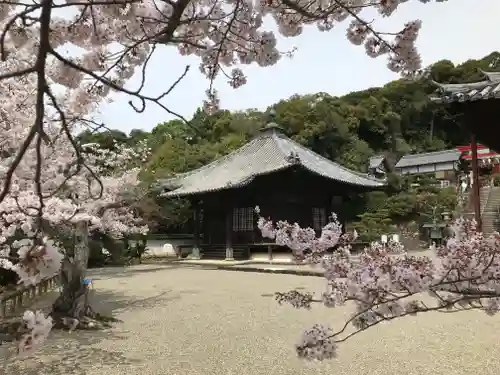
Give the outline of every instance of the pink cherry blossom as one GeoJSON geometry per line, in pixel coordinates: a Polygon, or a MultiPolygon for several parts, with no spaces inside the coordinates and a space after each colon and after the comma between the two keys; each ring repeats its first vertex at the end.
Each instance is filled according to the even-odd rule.
{"type": "Polygon", "coordinates": [[[316,236],[314,230],[284,221],[275,224],[269,220],[259,217],[258,226],[264,236],[275,240],[278,244],[289,247],[301,262],[307,262],[323,267],[326,287],[317,297],[313,294],[296,290],[276,294],[278,303],[288,303],[297,308],[310,308],[313,303],[321,303],[325,306],[331,308],[348,304],[354,307],[351,317],[336,331],[326,326],[318,325],[305,332],[296,349],[300,357],[312,360],[323,360],[335,357],[339,343],[381,322],[429,311],[460,311],[472,309],[482,310],[492,316],[500,310],[500,236],[497,232],[487,237],[476,231],[475,222],[461,218],[456,221],[453,227],[455,235],[439,248],[433,256],[416,256],[406,252],[400,243],[390,242],[386,244],[374,243],[358,255],[351,254],[351,244],[355,237],[347,233],[342,234],[342,228],[333,215],[332,221],[326,225],[320,236],[316,236]],[[433,297],[429,303],[427,295],[433,297]],[[350,325],[354,331],[348,329],[350,325]]]}
{"type": "MultiPolygon", "coordinates": [[[[156,1],[152,0],[60,1],[41,0],[36,2],[20,0],[0,3],[0,182],[0,266],[16,270],[24,283],[32,284],[57,272],[65,250],[48,228],[59,228],[87,220],[90,231],[101,231],[119,237],[127,233],[144,233],[148,230],[128,207],[127,202],[141,195],[137,176],[141,163],[149,151],[120,147],[114,152],[99,149],[96,145],[78,145],[74,138],[80,130],[95,127],[95,115],[102,103],[111,101],[111,93],[122,93],[131,96],[130,106],[141,113],[149,102],[176,116],[176,112],[167,107],[168,95],[188,72],[188,67],[175,82],[159,95],[144,94],[143,85],[131,88],[126,84],[134,74],[142,74],[144,84],[148,61],[159,45],[175,46],[181,55],[193,55],[199,58],[200,69],[210,82],[204,106],[208,113],[216,111],[221,103],[213,79],[224,73],[233,89],[248,82],[241,65],[272,66],[294,51],[279,51],[279,39],[263,22],[265,15],[276,24],[279,34],[286,37],[299,36],[306,25],[316,25],[320,31],[329,31],[340,22],[349,19],[347,38],[355,44],[364,44],[368,56],[387,55],[389,69],[409,77],[422,67],[415,43],[421,25],[420,21],[409,21],[399,33],[387,34],[378,32],[361,17],[366,9],[375,7],[382,17],[391,15],[404,0],[386,0],[375,2],[364,0],[256,0],[235,1],[197,0],[156,1]]],[[[357,274],[350,262],[347,241],[336,224],[328,225],[318,239],[312,231],[282,222],[276,232],[264,221],[259,224],[265,232],[304,258],[322,264],[327,268],[331,291],[324,299],[336,304],[349,299],[352,293],[369,294],[361,285],[359,290],[350,290],[352,285],[334,276],[340,273],[349,279],[356,276],[367,283],[376,280],[386,286],[395,282],[383,272],[357,274]],[[345,249],[334,256],[320,256],[338,242],[345,249]]],[[[322,350],[298,350],[320,359],[332,357],[335,351],[326,329],[319,326],[304,337],[309,346],[324,343],[322,350]]],[[[42,334],[26,336],[21,352],[37,346],[48,325],[35,314],[33,327],[40,327],[42,334]]],[[[388,257],[384,250],[374,248],[361,259],[375,267],[388,257]]],[[[415,290],[420,286],[403,264],[396,263],[399,284],[404,277],[415,290]]],[[[409,261],[420,273],[427,270],[425,261],[417,266],[409,261]]],[[[494,311],[496,305],[491,304],[489,311],[494,311]]]]}
{"type": "MultiPolygon", "coordinates": [[[[341,22],[348,20],[346,36],[352,43],[365,46],[368,56],[387,55],[389,69],[410,76],[421,69],[421,59],[414,45],[422,22],[418,20],[407,22],[399,32],[384,33],[376,30],[371,18],[365,19],[363,14],[373,8],[383,17],[391,16],[405,1],[389,0],[374,2],[367,0],[285,0],[225,1],[207,0],[164,2],[149,0],[114,0],[102,2],[89,2],[85,0],[56,3],[50,1],[28,2],[19,1],[0,5],[0,29],[6,33],[0,42],[2,46],[0,85],[2,93],[10,92],[17,100],[3,100],[1,109],[19,124],[34,120],[26,116],[38,97],[37,93],[43,94],[46,109],[53,107],[45,116],[59,116],[59,109],[64,110],[69,120],[82,113],[86,115],[96,110],[101,100],[106,100],[110,91],[118,91],[140,98],[139,109],[147,102],[154,102],[165,108],[164,95],[153,97],[144,94],[141,87],[136,90],[124,86],[129,78],[148,62],[159,43],[174,46],[182,56],[193,55],[199,58],[201,71],[212,82],[224,68],[231,68],[228,83],[235,89],[248,81],[241,66],[252,64],[264,67],[276,64],[288,52],[279,50],[279,37],[262,21],[266,15],[276,24],[279,34],[286,37],[299,36],[306,25],[316,25],[320,31],[328,31],[341,22]],[[42,77],[52,93],[37,84],[42,77]],[[54,85],[64,87],[63,94],[55,94],[54,85]],[[37,65],[37,56],[44,57],[37,65]]],[[[219,103],[214,100],[215,92],[211,82],[208,91],[210,108],[219,103]]],[[[14,137],[20,139],[28,134],[22,131],[14,137]]],[[[425,4],[430,0],[419,0],[425,4]]],[[[27,131],[30,125],[22,127],[27,131]]]]}
{"type": "MultiPolygon", "coordinates": [[[[52,143],[38,149],[34,145],[27,148],[26,153],[13,174],[10,192],[0,204],[0,266],[14,271],[18,274],[20,282],[26,285],[34,285],[46,278],[51,277],[59,272],[66,250],[57,237],[51,237],[54,229],[63,228],[83,220],[89,222],[89,230],[102,232],[118,238],[124,235],[134,233],[147,233],[148,228],[126,203],[139,199],[142,193],[139,187],[138,168],[149,154],[149,149],[143,145],[133,149],[116,144],[115,151],[103,150],[95,145],[83,145],[80,150],[86,154],[85,167],[79,167],[75,162],[75,151],[67,138],[54,136],[52,143]],[[38,171],[39,155],[44,174],[40,173],[39,185],[35,182],[38,171]]],[[[26,312],[24,317],[29,333],[25,334],[19,343],[19,353],[30,355],[43,343],[52,326],[52,321],[41,313],[26,312]]],[[[1,175],[3,179],[13,158],[7,156],[0,159],[1,175]]]]}
{"type": "MultiPolygon", "coordinates": [[[[144,155],[122,146],[117,146],[117,151],[100,150],[94,145],[86,145],[86,167],[77,172],[76,167],[68,166],[75,158],[70,146],[60,138],[57,142],[57,149],[52,145],[44,150],[44,174],[40,186],[45,197],[41,206],[36,184],[33,182],[36,171],[36,148],[28,149],[25,157],[15,171],[10,194],[0,204],[0,237],[5,239],[0,245],[0,257],[4,257],[3,266],[17,272],[23,283],[32,284],[57,273],[64,253],[56,239],[48,238],[49,234],[40,225],[40,220],[52,227],[74,223],[82,220],[89,221],[89,231],[98,231],[118,237],[128,233],[147,233],[148,229],[126,204],[109,209],[107,207],[136,199],[135,195],[140,195],[137,167],[127,168],[132,161],[144,159],[144,155]],[[14,248],[17,253],[18,263],[14,265],[7,259],[14,248]],[[21,233],[26,237],[19,239],[13,239],[21,233]],[[72,174],[71,178],[67,178],[67,174],[72,174]]],[[[0,165],[8,166],[10,158],[0,159],[0,165]]]]}
{"type": "Polygon", "coordinates": [[[24,356],[32,355],[43,343],[47,338],[53,326],[52,318],[49,316],[45,316],[43,312],[27,310],[23,315],[22,319],[28,331],[28,332],[23,335],[19,342],[18,349],[18,354],[24,356]]]}

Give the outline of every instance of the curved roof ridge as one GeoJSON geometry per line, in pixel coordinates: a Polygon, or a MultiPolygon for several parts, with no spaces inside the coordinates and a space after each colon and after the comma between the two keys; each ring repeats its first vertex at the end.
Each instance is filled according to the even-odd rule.
{"type": "Polygon", "coordinates": [[[209,163],[197,168],[190,171],[184,172],[174,176],[169,179],[165,179],[168,181],[172,181],[174,180],[188,177],[199,172],[205,171],[212,168],[224,163],[236,155],[240,154],[244,150],[251,147],[255,141],[265,137],[255,137],[255,138],[236,149],[225,155],[210,162],[209,163]]]}
{"type": "Polygon", "coordinates": [[[484,79],[475,82],[465,83],[439,83],[433,80],[429,81],[438,88],[435,93],[430,95],[430,100],[434,102],[441,103],[464,102],[469,101],[495,99],[500,98],[500,72],[488,72],[480,70],[480,72],[484,75],[484,79]]]}
{"type": "MultiPolygon", "coordinates": [[[[348,173],[357,175],[360,177],[365,178],[371,181],[384,183],[384,180],[378,179],[366,173],[363,173],[358,171],[352,170],[313,151],[304,146],[290,138],[285,136],[290,143],[292,143],[295,147],[299,148],[302,152],[306,153],[311,156],[321,159],[323,161],[333,165],[338,168],[348,173]]],[[[300,164],[307,168],[307,166],[303,165],[301,160],[300,164]]]]}
{"type": "Polygon", "coordinates": [[[280,139],[282,139],[286,140],[290,142],[295,142],[289,137],[283,133],[278,133],[274,132],[270,134],[271,138],[275,143],[278,149],[283,156],[284,161],[290,165],[294,164],[289,161],[289,159],[290,153],[287,153],[280,143],[280,139]]]}
{"type": "Polygon", "coordinates": [[[489,71],[485,71],[481,69],[480,68],[480,72],[489,80],[487,81],[493,82],[500,81],[500,72],[489,71]]]}

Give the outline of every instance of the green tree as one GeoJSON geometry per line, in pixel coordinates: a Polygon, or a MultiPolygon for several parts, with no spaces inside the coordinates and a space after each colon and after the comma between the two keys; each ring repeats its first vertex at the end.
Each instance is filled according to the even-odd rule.
{"type": "MultiPolygon", "coordinates": [[[[366,171],[369,157],[378,154],[385,155],[390,172],[398,158],[407,153],[441,150],[469,143],[469,136],[463,129],[461,116],[443,105],[438,105],[429,101],[429,95],[437,88],[428,80],[415,81],[398,80],[379,88],[372,88],[338,97],[323,93],[304,95],[295,95],[271,106],[276,112],[276,121],[290,137],[323,156],[354,170],[366,171]]],[[[179,120],[171,120],[158,124],[150,133],[134,129],[129,136],[119,131],[108,131],[97,133],[84,132],[80,136],[81,141],[96,142],[105,147],[112,147],[113,141],[133,143],[145,139],[153,151],[150,162],[144,166],[141,176],[146,183],[152,183],[160,179],[200,167],[238,148],[258,132],[270,120],[266,112],[253,109],[235,112],[223,111],[210,115],[199,108],[193,115],[188,124],[179,120]]],[[[352,214],[368,214],[360,218],[361,224],[369,227],[383,217],[382,228],[402,221],[419,219],[419,212],[429,210],[422,207],[422,202],[431,202],[435,199],[444,199],[446,208],[453,206],[452,199],[434,186],[435,181],[428,180],[423,176],[406,179],[390,173],[388,190],[383,193],[372,193],[356,198],[356,207],[352,207],[352,214]]],[[[471,60],[456,66],[448,60],[439,61],[430,68],[430,76],[438,82],[470,82],[481,78],[481,70],[491,70],[490,64],[500,56],[497,51],[479,60],[471,60]]],[[[151,208],[152,218],[163,217],[181,222],[186,220],[186,205],[171,205],[164,216],[151,208]]]]}

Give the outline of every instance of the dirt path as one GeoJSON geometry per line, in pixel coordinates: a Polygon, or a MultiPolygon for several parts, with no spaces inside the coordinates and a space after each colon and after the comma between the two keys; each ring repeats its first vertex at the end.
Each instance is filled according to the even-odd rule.
{"type": "Polygon", "coordinates": [[[112,312],[125,322],[106,332],[55,333],[43,348],[36,359],[22,361],[9,367],[8,375],[151,375],[362,375],[422,375],[498,375],[497,360],[500,356],[498,341],[500,317],[488,317],[479,311],[456,314],[426,314],[380,325],[357,336],[340,347],[338,360],[316,365],[306,365],[295,357],[293,346],[303,329],[317,323],[330,323],[337,328],[348,314],[347,309],[334,309],[318,308],[308,312],[278,305],[270,296],[273,292],[299,288],[321,292],[323,282],[322,278],[314,277],[206,270],[184,267],[146,265],[124,269],[105,269],[93,271],[96,303],[107,312],[112,312]]]}

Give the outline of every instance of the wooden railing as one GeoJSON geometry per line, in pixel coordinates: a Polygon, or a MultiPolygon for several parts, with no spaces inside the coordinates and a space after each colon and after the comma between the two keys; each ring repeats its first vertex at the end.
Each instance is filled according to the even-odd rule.
{"type": "Polygon", "coordinates": [[[59,279],[59,274],[52,277],[45,279],[36,285],[26,286],[22,286],[11,292],[7,291],[0,294],[0,319],[4,318],[17,313],[18,311],[24,307],[28,307],[35,299],[47,293],[57,287],[59,279]]]}

